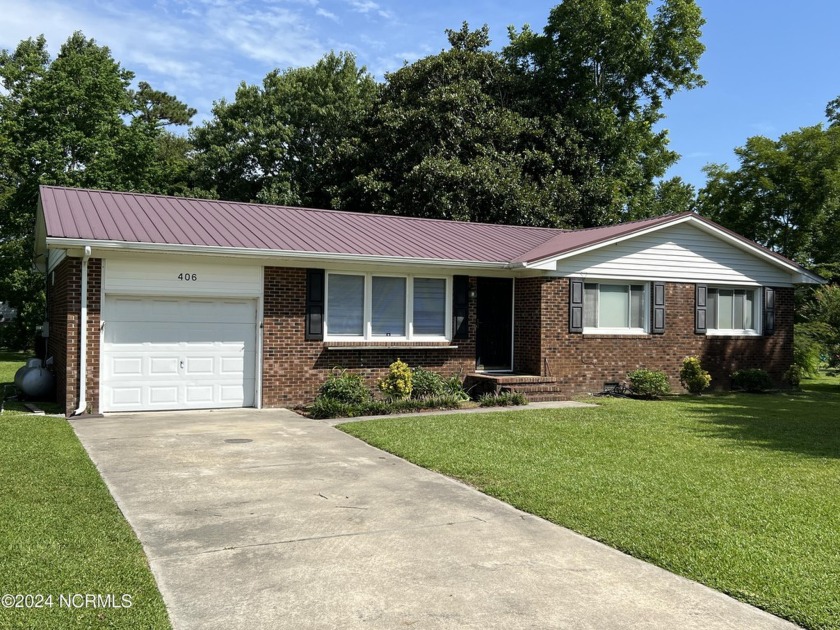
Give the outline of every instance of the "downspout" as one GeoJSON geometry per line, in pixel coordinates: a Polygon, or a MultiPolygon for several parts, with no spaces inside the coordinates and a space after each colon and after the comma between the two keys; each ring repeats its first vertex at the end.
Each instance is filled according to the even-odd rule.
{"type": "Polygon", "coordinates": [[[88,262],[91,255],[91,246],[85,245],[82,259],[81,274],[81,294],[80,298],[81,302],[79,326],[79,352],[80,356],[79,379],[79,407],[73,412],[73,416],[79,415],[85,412],[87,407],[86,394],[87,324],[87,299],[88,277],[88,262]]]}

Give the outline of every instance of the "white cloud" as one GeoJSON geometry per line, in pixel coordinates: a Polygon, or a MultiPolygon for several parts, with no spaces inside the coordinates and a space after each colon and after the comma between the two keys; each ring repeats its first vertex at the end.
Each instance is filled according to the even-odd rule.
{"type": "Polygon", "coordinates": [[[384,19],[391,20],[394,18],[394,14],[389,10],[384,8],[377,3],[370,0],[348,0],[348,3],[353,11],[366,15],[375,14],[384,19]]]}
{"type": "Polygon", "coordinates": [[[320,7],[316,8],[316,15],[321,16],[336,22],[339,22],[339,19],[337,15],[320,7]]]}

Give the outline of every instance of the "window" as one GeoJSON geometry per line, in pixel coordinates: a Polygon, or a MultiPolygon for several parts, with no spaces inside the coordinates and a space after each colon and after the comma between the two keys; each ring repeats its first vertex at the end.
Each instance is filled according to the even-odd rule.
{"type": "Polygon", "coordinates": [[[327,273],[327,297],[325,330],[326,338],[339,339],[353,338],[385,341],[392,339],[434,339],[443,340],[449,338],[450,301],[449,278],[442,278],[364,274],[327,273]]]}
{"type": "Polygon", "coordinates": [[[330,334],[337,335],[359,336],[364,334],[364,276],[331,274],[327,294],[328,308],[327,313],[330,329],[330,334]]]}
{"type": "Polygon", "coordinates": [[[641,284],[623,284],[587,283],[584,286],[583,307],[583,322],[584,332],[610,332],[631,333],[645,332],[647,319],[647,311],[646,286],[641,284]]]}
{"type": "Polygon", "coordinates": [[[759,302],[756,289],[735,289],[713,288],[709,287],[708,291],[707,304],[707,330],[713,334],[723,332],[730,334],[757,334],[758,330],[759,312],[758,314],[759,302]]]}
{"type": "Polygon", "coordinates": [[[446,310],[446,280],[435,278],[414,278],[413,331],[414,335],[424,335],[445,336],[446,310]]]}

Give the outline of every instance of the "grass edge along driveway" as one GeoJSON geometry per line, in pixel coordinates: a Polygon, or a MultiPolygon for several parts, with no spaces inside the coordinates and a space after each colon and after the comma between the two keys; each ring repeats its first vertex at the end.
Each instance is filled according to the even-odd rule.
{"type": "Polygon", "coordinates": [[[375,420],[341,425],[342,430],[414,463],[461,480],[498,499],[809,628],[840,628],[840,455],[840,377],[826,377],[805,383],[802,392],[766,395],[735,394],[695,397],[682,396],[662,401],[607,400],[597,409],[542,410],[375,420]]]}
{"type": "MultiPolygon", "coordinates": [[[[10,600],[6,597],[0,607],[0,628],[171,628],[168,616],[142,547],[65,418],[7,411],[0,415],[0,479],[0,595],[31,595],[10,600]],[[101,596],[96,601],[86,596],[101,596]]],[[[0,382],[8,382],[21,363],[18,357],[5,353],[0,359],[0,382]]]]}

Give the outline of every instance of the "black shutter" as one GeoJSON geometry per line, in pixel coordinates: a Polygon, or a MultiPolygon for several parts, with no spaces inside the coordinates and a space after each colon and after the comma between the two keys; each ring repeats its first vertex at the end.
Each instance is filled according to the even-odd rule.
{"type": "Polygon", "coordinates": [[[325,272],[321,269],[307,269],[306,302],[305,335],[305,340],[323,340],[323,328],[325,293],[325,272]]]}
{"type": "Polygon", "coordinates": [[[583,333],[583,311],[584,283],[582,279],[570,279],[570,303],[569,326],[570,333],[583,333]]]}
{"type": "Polygon", "coordinates": [[[665,282],[653,282],[653,309],[652,328],[651,332],[654,334],[663,334],[665,331],[665,282]]]}
{"type": "Polygon", "coordinates": [[[707,303],[708,289],[706,284],[695,284],[695,334],[705,334],[707,329],[707,303]]]}
{"type": "Polygon", "coordinates": [[[763,334],[767,336],[773,335],[775,331],[776,311],[776,305],[775,290],[770,287],[764,287],[763,296],[763,334]]]}
{"type": "Polygon", "coordinates": [[[469,339],[469,276],[457,275],[453,277],[453,315],[452,330],[454,339],[469,339]]]}

